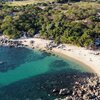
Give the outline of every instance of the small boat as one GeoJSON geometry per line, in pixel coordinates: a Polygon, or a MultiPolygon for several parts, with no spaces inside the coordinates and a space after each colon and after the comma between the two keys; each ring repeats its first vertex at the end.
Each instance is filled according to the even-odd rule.
{"type": "Polygon", "coordinates": [[[4,64],[6,62],[0,61],[0,64],[4,64]]]}

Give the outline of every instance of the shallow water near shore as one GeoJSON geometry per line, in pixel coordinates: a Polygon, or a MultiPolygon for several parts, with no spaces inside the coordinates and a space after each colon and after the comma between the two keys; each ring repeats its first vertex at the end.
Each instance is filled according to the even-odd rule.
{"type": "Polygon", "coordinates": [[[44,100],[54,100],[51,98],[55,98],[56,97],[52,95],[51,91],[55,88],[69,87],[70,88],[74,83],[75,79],[73,79],[73,75],[77,74],[81,75],[83,73],[88,73],[92,72],[88,70],[84,66],[80,65],[79,64],[69,60],[66,60],[60,57],[49,54],[48,53],[36,50],[33,50],[25,48],[14,48],[4,47],[0,47],[0,88],[0,100],[27,100],[35,100],[39,98],[41,98],[44,100]]]}

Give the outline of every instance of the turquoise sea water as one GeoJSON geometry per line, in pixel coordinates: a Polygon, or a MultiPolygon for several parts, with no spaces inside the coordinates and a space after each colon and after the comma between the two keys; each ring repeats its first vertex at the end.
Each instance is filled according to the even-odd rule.
{"type": "Polygon", "coordinates": [[[36,100],[39,98],[41,98],[43,100],[54,100],[51,98],[55,98],[56,97],[52,95],[51,91],[55,88],[69,87],[70,88],[73,84],[75,80],[72,78],[73,74],[80,74],[84,72],[89,72],[85,67],[74,62],[69,60],[66,60],[60,57],[49,54],[45,52],[27,49],[28,48],[14,48],[4,47],[0,47],[0,62],[4,62],[2,63],[0,63],[0,100],[36,100]]]}

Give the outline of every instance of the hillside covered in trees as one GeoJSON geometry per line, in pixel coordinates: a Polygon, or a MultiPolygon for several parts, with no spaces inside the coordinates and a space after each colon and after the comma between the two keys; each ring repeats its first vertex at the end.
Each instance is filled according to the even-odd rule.
{"type": "Polygon", "coordinates": [[[88,4],[87,3],[84,5],[81,3],[69,4],[71,5],[65,4],[47,3],[41,3],[23,6],[10,6],[1,3],[0,6],[0,34],[3,34],[9,36],[9,38],[17,38],[21,37],[25,33],[28,37],[32,37],[36,34],[40,34],[41,38],[50,39],[56,40],[55,41],[55,42],[60,43],[68,43],[80,46],[84,46],[85,47],[94,44],[95,38],[100,38],[100,5],[98,4],[94,5],[88,4]]]}

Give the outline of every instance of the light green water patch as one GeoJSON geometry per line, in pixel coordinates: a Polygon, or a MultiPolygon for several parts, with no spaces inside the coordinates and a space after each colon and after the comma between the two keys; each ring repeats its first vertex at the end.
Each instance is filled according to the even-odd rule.
{"type": "MultiPolygon", "coordinates": [[[[20,80],[31,77],[32,76],[40,75],[41,74],[51,71],[50,67],[49,66],[50,63],[58,59],[60,59],[55,56],[48,56],[43,59],[31,62],[27,63],[29,62],[23,64],[18,67],[16,67],[16,68],[12,70],[8,70],[7,72],[0,72],[0,85],[3,86],[7,85],[20,80]]],[[[39,51],[38,53],[40,53],[39,51]]]]}
{"type": "MultiPolygon", "coordinates": [[[[49,65],[50,65],[50,63],[56,60],[62,59],[58,57],[58,58],[55,56],[50,56],[52,57],[47,57],[44,59],[39,60],[34,62],[34,61],[29,63],[25,63],[21,65],[19,65],[21,66],[14,69],[15,70],[10,70],[4,73],[0,72],[0,85],[2,86],[7,85],[20,80],[31,77],[32,76],[34,76],[42,74],[47,72],[56,70],[54,67],[54,70],[51,69],[49,65]]],[[[69,61],[69,63],[67,60],[67,64],[68,62],[70,66],[66,66],[66,70],[67,69],[69,68],[79,70],[85,72],[86,70],[82,67],[77,64],[73,63],[69,61]]],[[[57,70],[61,70],[59,67],[57,70]]]]}
{"type": "MultiPolygon", "coordinates": [[[[33,50],[35,51],[28,53],[30,54],[26,56],[25,60],[26,62],[22,64],[21,64],[17,67],[13,69],[11,69],[5,72],[0,72],[0,87],[11,84],[12,83],[19,81],[23,79],[30,78],[31,76],[35,76],[40,75],[44,73],[52,72],[52,71],[56,72],[54,71],[66,70],[66,72],[73,70],[71,71],[75,70],[74,69],[79,71],[82,72],[87,72],[87,69],[82,66],[78,64],[73,62],[74,61],[67,60],[60,57],[46,54],[41,54],[44,52],[37,51],[33,50]],[[34,59],[31,57],[34,57],[31,55],[35,55],[34,58],[35,57],[34,59]],[[32,58],[33,59],[33,60],[28,60],[32,58]],[[38,59],[36,58],[39,57],[38,59]]],[[[11,60],[13,61],[13,56],[11,60]]],[[[18,63],[20,62],[15,61],[18,63]]],[[[20,60],[22,60],[21,58],[20,60]]]]}
{"type": "Polygon", "coordinates": [[[51,59],[48,59],[48,63],[46,59],[42,59],[44,60],[40,60],[35,62],[26,63],[19,66],[21,67],[17,67],[16,69],[12,70],[10,70],[4,73],[0,72],[0,84],[3,85],[7,85],[16,81],[18,81],[22,79],[37,75],[47,72],[49,69],[48,65],[50,60],[51,59]]]}

